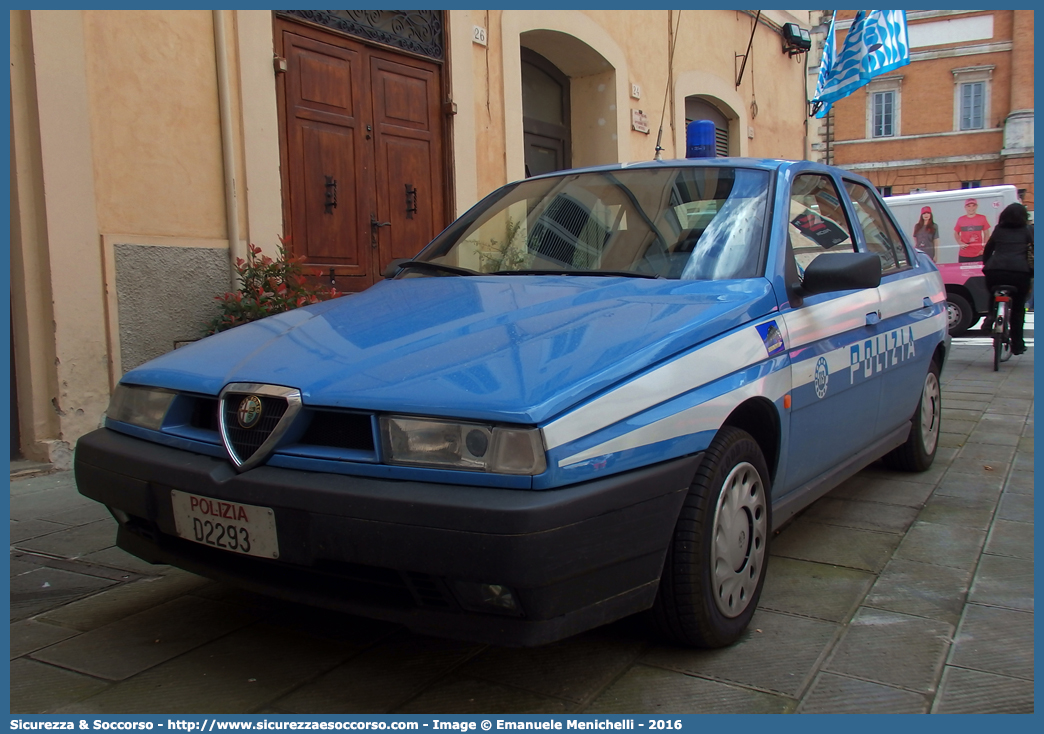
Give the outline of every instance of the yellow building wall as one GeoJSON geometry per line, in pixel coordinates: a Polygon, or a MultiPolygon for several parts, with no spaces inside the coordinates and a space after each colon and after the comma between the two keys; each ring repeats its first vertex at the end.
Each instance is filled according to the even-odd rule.
{"type": "Polygon", "coordinates": [[[741,55],[746,54],[755,20],[751,13],[729,10],[663,10],[477,10],[451,11],[451,26],[469,32],[468,37],[452,39],[451,45],[463,43],[471,47],[468,79],[472,81],[470,113],[474,116],[474,160],[458,155],[454,169],[476,167],[476,197],[521,176],[521,108],[518,99],[518,80],[504,75],[517,73],[519,44],[543,53],[571,79],[573,164],[578,166],[653,159],[661,120],[664,130],[661,142],[664,158],[684,157],[684,97],[691,95],[708,96],[733,119],[733,145],[740,154],[758,157],[806,158],[805,57],[784,54],[778,28],[783,21],[808,25],[808,17],[797,18],[784,11],[765,11],[757,26],[741,84],[735,85],[741,55]],[[641,110],[648,116],[650,133],[632,131],[631,110],[641,110]],[[473,25],[486,29],[487,45],[471,43],[470,32],[473,25]],[[591,53],[604,56],[603,71],[591,65],[591,53]],[[548,33],[568,38],[568,44],[547,40],[548,33]],[[631,84],[640,86],[640,100],[630,97],[631,84]],[[673,66],[670,62],[671,39],[677,34],[673,66]],[[674,87],[669,89],[669,69],[674,87]]]}
{"type": "MultiPolygon", "coordinates": [[[[475,196],[480,197],[506,182],[505,141],[503,91],[504,87],[501,60],[503,52],[503,35],[492,30],[499,28],[503,10],[472,10],[468,11],[453,11],[468,15],[471,23],[487,29],[488,46],[471,43],[470,35],[457,41],[471,46],[474,66],[473,71],[474,108],[476,138],[474,168],[477,173],[477,190],[475,196]]],[[[467,165],[466,159],[458,159],[457,165],[467,165]]]]}
{"type": "Polygon", "coordinates": [[[99,225],[103,232],[222,239],[227,235],[212,12],[205,10],[94,10],[84,12],[84,25],[99,225]]]}
{"type": "MultiPolygon", "coordinates": [[[[120,377],[120,326],[116,310],[114,244],[201,248],[228,253],[228,236],[222,139],[218,108],[214,12],[208,11],[12,11],[12,306],[20,432],[25,456],[67,466],[76,438],[99,425],[114,381],[120,377]]],[[[230,69],[233,149],[237,151],[235,180],[245,182],[236,24],[229,22],[223,47],[230,69]]],[[[186,297],[196,295],[191,273],[159,272],[147,274],[159,282],[181,279],[186,297]]],[[[209,278],[228,285],[227,253],[209,278]]],[[[195,323],[179,326],[189,338],[200,335],[195,323]]],[[[238,217],[243,229],[247,219],[246,196],[238,217]]],[[[274,200],[278,208],[278,168],[270,166],[276,179],[274,200]]],[[[265,27],[271,49],[271,21],[265,27]]],[[[164,303],[153,304],[160,316],[164,303]]],[[[270,235],[276,241],[280,225],[270,235]]]]}
{"type": "MultiPolygon", "coordinates": [[[[736,132],[747,140],[745,154],[755,157],[801,159],[805,157],[805,54],[791,57],[783,53],[781,37],[762,22],[757,27],[740,86],[735,88],[735,79],[742,60],[735,56],[746,54],[754,19],[742,11],[682,11],[675,61],[676,75],[692,69],[711,73],[723,82],[738,98],[736,113],[740,114],[743,123],[736,132]],[[754,138],[748,138],[749,128],[753,128],[754,138]]],[[[808,28],[808,14],[801,18],[779,15],[770,16],[775,23],[796,22],[808,28]]],[[[763,11],[763,22],[771,11],[763,11]]],[[[676,154],[684,156],[684,149],[676,154]]]]}
{"type": "MultiPolygon", "coordinates": [[[[227,253],[252,241],[272,253],[282,226],[278,112],[276,108],[272,11],[146,10],[12,11],[12,297],[21,435],[27,456],[66,465],[76,438],[100,424],[112,383],[120,377],[120,330],[114,280],[114,250],[121,246],[207,249],[227,253]],[[222,90],[231,126],[222,128],[222,90]]],[[[736,149],[746,155],[799,158],[805,156],[804,59],[785,56],[776,27],[788,20],[809,23],[784,11],[763,11],[741,85],[736,88],[737,54],[746,53],[754,18],[735,10],[488,10],[448,11],[449,91],[460,104],[452,123],[457,214],[496,187],[521,176],[521,112],[518,46],[568,40],[560,63],[573,71],[574,160],[582,165],[652,159],[662,114],[664,158],[684,156],[684,97],[707,95],[729,113],[736,149]],[[647,134],[631,130],[631,108],[644,110],[652,130],[647,134]],[[487,46],[471,43],[473,25],[487,28],[487,46]],[[669,64],[669,44],[676,26],[678,35],[673,65],[669,64]],[[631,84],[641,87],[641,99],[630,98],[631,84]]],[[[177,277],[162,271],[149,277],[177,277]]]]}
{"type": "Polygon", "coordinates": [[[61,467],[70,464],[74,440],[97,425],[109,395],[105,313],[102,295],[102,266],[99,250],[92,151],[88,124],[89,94],[84,66],[83,19],[80,11],[12,11],[11,79],[12,83],[12,316],[18,391],[19,427],[28,458],[48,460],[61,467]]]}

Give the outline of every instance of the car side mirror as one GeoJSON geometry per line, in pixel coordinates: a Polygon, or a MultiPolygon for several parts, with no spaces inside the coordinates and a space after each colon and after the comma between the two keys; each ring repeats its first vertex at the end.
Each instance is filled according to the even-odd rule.
{"type": "Polygon", "coordinates": [[[803,279],[798,287],[800,295],[805,296],[821,293],[857,289],[874,288],[879,286],[881,278],[881,261],[879,256],[873,253],[824,253],[813,260],[805,270],[803,279]]]}
{"type": "Polygon", "coordinates": [[[412,258],[398,258],[392,260],[381,274],[384,279],[391,279],[395,277],[401,269],[400,264],[408,261],[412,258]]]}

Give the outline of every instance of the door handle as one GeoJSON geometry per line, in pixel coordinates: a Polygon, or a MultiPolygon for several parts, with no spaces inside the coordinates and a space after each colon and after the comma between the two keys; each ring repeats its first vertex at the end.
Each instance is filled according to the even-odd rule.
{"type": "Polygon", "coordinates": [[[417,189],[409,183],[405,184],[406,196],[406,216],[409,220],[414,218],[414,213],[417,212],[417,189]]]}
{"type": "Polygon", "coordinates": [[[879,323],[881,319],[881,315],[880,311],[875,311],[866,314],[866,325],[871,326],[879,323]]]}
{"type": "Polygon", "coordinates": [[[389,222],[379,222],[372,212],[370,216],[371,236],[371,246],[374,248],[378,247],[378,235],[380,227],[386,227],[392,224],[389,222]]]}
{"type": "Polygon", "coordinates": [[[333,214],[333,209],[337,207],[337,181],[331,176],[327,175],[325,178],[325,190],[324,213],[329,214],[333,214]]]}

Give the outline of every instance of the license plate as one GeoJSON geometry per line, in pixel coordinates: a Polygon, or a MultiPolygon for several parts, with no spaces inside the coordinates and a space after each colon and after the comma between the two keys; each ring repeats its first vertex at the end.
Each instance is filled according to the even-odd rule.
{"type": "Polygon", "coordinates": [[[279,558],[279,553],[274,512],[269,508],[215,499],[178,491],[171,489],[171,498],[177,533],[181,538],[235,553],[266,558],[279,558]]]}

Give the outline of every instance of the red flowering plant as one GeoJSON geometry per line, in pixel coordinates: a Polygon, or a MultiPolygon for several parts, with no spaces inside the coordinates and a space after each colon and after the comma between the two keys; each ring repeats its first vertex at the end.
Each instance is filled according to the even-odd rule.
{"type": "Polygon", "coordinates": [[[240,282],[238,290],[215,297],[220,311],[206,326],[205,334],[209,335],[269,316],[344,295],[334,288],[321,285],[315,280],[322,273],[318,270],[310,271],[304,266],[302,257],[293,257],[286,251],[285,242],[281,239],[277,258],[263,255],[260,248],[252,244],[248,245],[247,259],[237,258],[236,267],[240,282]]]}

